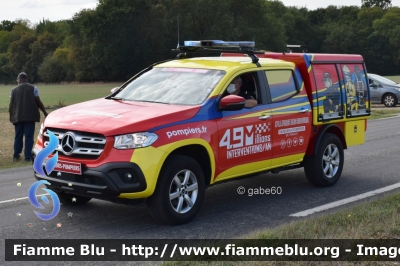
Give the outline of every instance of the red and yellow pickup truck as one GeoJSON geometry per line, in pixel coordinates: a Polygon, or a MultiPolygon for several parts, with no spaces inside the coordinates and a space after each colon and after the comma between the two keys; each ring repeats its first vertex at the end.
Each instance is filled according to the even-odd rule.
{"type": "Polygon", "coordinates": [[[188,222],[194,218],[201,208],[206,187],[222,181],[256,173],[277,172],[304,166],[305,177],[315,186],[330,186],[335,184],[341,176],[344,160],[344,148],[364,143],[364,136],[370,114],[369,89],[364,61],[361,55],[309,54],[299,53],[273,53],[256,51],[252,42],[190,41],[178,49],[180,59],[155,64],[133,77],[106,97],[65,107],[52,112],[43,122],[34,151],[36,155],[49,144],[51,134],[59,141],[53,154],[58,153],[58,163],[53,171],[44,175],[35,172],[36,179],[50,182],[48,187],[57,193],[62,203],[72,205],[83,204],[94,198],[123,203],[129,203],[146,200],[151,214],[156,220],[169,224],[180,224],[188,222]],[[184,58],[182,54],[208,51],[220,51],[221,56],[184,58]],[[359,84],[352,83],[352,75],[360,76],[359,84]]]}

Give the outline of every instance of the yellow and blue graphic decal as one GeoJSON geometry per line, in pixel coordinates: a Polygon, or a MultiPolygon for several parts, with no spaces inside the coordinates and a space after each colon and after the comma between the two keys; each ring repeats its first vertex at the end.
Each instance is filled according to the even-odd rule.
{"type": "Polygon", "coordinates": [[[304,61],[306,64],[307,69],[308,73],[310,73],[312,68],[311,62],[314,61],[314,54],[305,54],[303,55],[304,61]]]}

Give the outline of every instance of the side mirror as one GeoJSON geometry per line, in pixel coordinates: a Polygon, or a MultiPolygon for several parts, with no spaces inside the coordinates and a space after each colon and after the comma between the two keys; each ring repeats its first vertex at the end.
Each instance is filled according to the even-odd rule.
{"type": "Polygon", "coordinates": [[[114,87],[116,88],[111,89],[110,93],[111,92],[112,95],[117,89],[118,91],[119,87],[114,87]]]}
{"type": "Polygon", "coordinates": [[[240,110],[244,108],[245,104],[245,99],[242,97],[235,95],[229,95],[222,98],[219,105],[221,110],[232,111],[240,110]]]}
{"type": "Polygon", "coordinates": [[[375,88],[376,89],[378,87],[377,84],[373,83],[371,84],[370,85],[371,88],[375,88]]]}

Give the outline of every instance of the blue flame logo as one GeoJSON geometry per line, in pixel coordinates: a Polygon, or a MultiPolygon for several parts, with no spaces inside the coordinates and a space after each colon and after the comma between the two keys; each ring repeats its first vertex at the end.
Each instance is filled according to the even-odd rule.
{"type": "MultiPolygon", "coordinates": [[[[46,175],[43,170],[43,163],[48,156],[54,151],[55,151],[58,145],[59,144],[58,139],[51,131],[47,130],[50,140],[48,146],[39,152],[35,159],[33,166],[35,171],[40,175],[46,175]]],[[[54,169],[57,163],[58,159],[58,152],[56,152],[52,158],[51,158],[47,161],[45,166],[47,174],[50,174],[54,169]]]]}
{"type": "MultiPolygon", "coordinates": [[[[53,202],[53,211],[49,214],[43,214],[36,211],[34,211],[37,217],[43,220],[50,220],[56,216],[57,216],[60,210],[60,202],[58,197],[56,193],[51,190],[46,188],[41,188],[49,194],[53,202]]],[[[28,197],[32,205],[40,209],[44,209],[44,208],[38,201],[36,196],[36,192],[38,188],[39,185],[44,184],[50,185],[49,181],[44,180],[40,180],[31,185],[31,186],[28,191],[28,197]]],[[[45,195],[41,195],[41,199],[42,199],[44,203],[49,204],[49,200],[48,199],[45,195]]]]}
{"type": "MultiPolygon", "coordinates": [[[[39,152],[35,159],[33,166],[34,170],[40,175],[46,176],[43,170],[43,164],[46,158],[54,151],[55,151],[59,143],[57,138],[52,132],[48,130],[48,132],[50,139],[48,146],[39,152]]],[[[46,188],[41,188],[49,194],[53,202],[53,211],[49,214],[44,214],[34,211],[37,217],[43,220],[49,220],[55,217],[59,213],[60,209],[60,202],[58,197],[56,193],[51,190],[46,188]]],[[[31,185],[28,191],[28,198],[33,206],[40,209],[45,209],[38,201],[36,196],[36,192],[38,188],[41,184],[47,185],[51,185],[48,181],[44,180],[40,180],[31,185]]],[[[46,172],[49,174],[53,171],[57,163],[58,159],[58,151],[52,158],[48,159],[45,165],[46,172]]],[[[49,200],[45,195],[41,195],[41,199],[45,204],[49,204],[49,200]]]]}

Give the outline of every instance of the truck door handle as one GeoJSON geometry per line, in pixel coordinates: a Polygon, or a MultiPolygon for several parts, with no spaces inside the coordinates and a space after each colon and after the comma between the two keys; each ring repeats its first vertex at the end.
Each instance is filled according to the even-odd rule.
{"type": "Polygon", "coordinates": [[[259,120],[265,120],[270,118],[270,115],[263,115],[259,117],[259,120]]]}
{"type": "Polygon", "coordinates": [[[301,113],[304,113],[309,111],[309,109],[302,109],[297,112],[301,113]]]}

